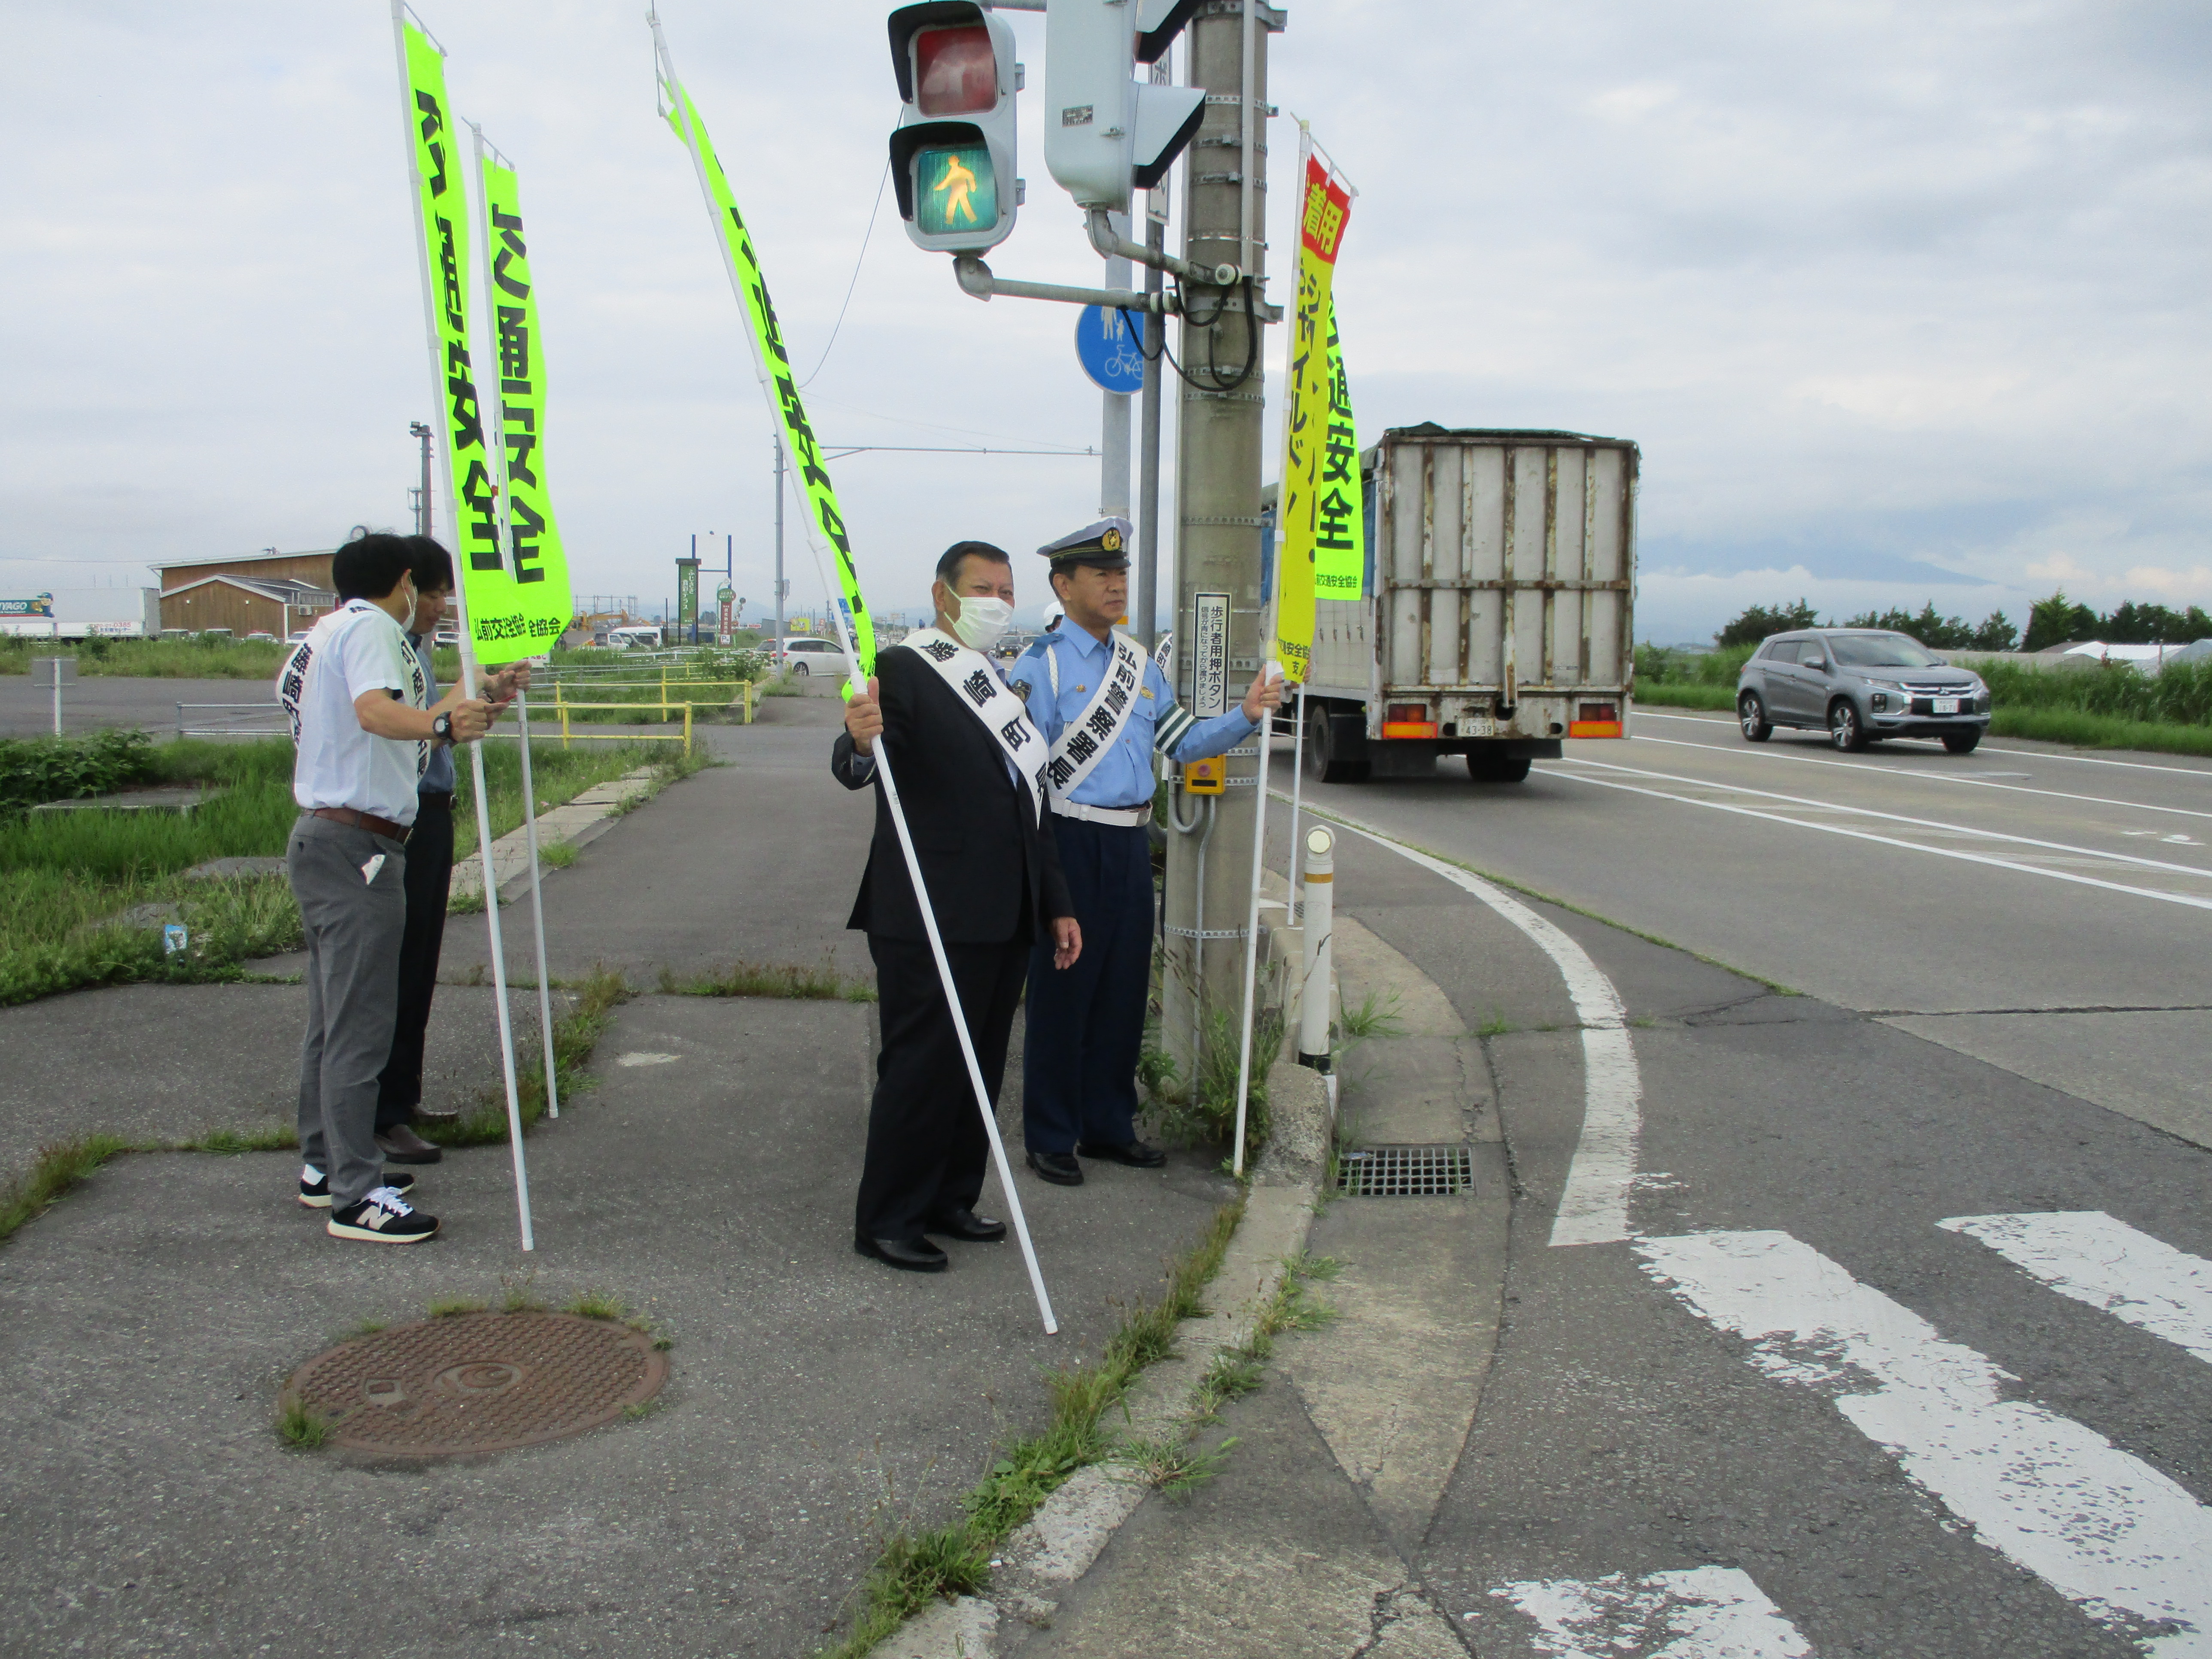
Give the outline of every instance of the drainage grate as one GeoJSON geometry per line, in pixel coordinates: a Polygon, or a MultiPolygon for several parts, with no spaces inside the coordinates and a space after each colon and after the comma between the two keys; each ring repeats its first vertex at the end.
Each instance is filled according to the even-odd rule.
{"type": "Polygon", "coordinates": [[[548,1311],[448,1316],[392,1328],[346,1343],[307,1363],[293,1375],[286,1392],[333,1419],[335,1443],[355,1451],[417,1457],[501,1451],[580,1433],[653,1398],[667,1378],[667,1364],[647,1336],[623,1325],[548,1311]]]}
{"type": "Polygon", "coordinates": [[[1366,1197],[1399,1197],[1452,1195],[1473,1191],[1474,1184],[1470,1150],[1464,1144],[1443,1146],[1394,1146],[1369,1147],[1343,1154],[1339,1159],[1337,1190],[1343,1194],[1366,1197]]]}

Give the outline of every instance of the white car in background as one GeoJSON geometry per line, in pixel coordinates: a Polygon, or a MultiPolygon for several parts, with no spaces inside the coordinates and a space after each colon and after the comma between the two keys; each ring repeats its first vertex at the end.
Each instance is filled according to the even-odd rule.
{"type": "Polygon", "coordinates": [[[836,639],[817,636],[795,636],[787,638],[777,659],[788,672],[802,678],[822,676],[842,679],[850,677],[849,659],[836,639]]]}

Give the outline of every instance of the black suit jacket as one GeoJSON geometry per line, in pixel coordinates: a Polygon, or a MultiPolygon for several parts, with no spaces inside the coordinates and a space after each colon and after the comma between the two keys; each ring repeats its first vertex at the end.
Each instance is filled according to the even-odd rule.
{"type": "MultiPolygon", "coordinates": [[[[1050,919],[1074,915],[1051,829],[1031,808],[1029,791],[1009,775],[1004,749],[951,687],[911,649],[895,646],[882,651],[874,665],[890,764],[941,935],[946,944],[999,944],[1015,939],[1026,908],[1035,940],[1050,941],[1050,919]]],[[[927,938],[876,766],[856,755],[850,735],[841,732],[832,750],[832,773],[849,789],[876,787],[876,822],[869,860],[848,926],[872,933],[919,944],[927,938]]]]}

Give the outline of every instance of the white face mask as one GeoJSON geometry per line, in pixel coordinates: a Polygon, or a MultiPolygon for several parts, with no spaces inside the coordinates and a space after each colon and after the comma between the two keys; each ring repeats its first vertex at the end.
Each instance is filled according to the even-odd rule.
{"type": "Polygon", "coordinates": [[[951,623],[951,630],[964,645],[979,651],[987,651],[1008,630],[1014,608],[1006,601],[993,597],[965,596],[960,598],[961,614],[951,623]]]}

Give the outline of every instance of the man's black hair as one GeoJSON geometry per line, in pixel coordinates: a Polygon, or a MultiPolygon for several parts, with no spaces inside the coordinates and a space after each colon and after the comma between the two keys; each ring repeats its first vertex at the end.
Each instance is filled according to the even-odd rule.
{"type": "Polygon", "coordinates": [[[454,568],[450,553],[432,537],[414,535],[404,538],[412,556],[411,572],[417,588],[420,592],[451,591],[455,586],[454,568]]]}
{"type": "Polygon", "coordinates": [[[380,599],[388,597],[413,567],[414,555],[408,538],[389,532],[364,531],[357,527],[355,535],[334,552],[331,580],[341,600],[360,598],[380,599]]]}
{"type": "Polygon", "coordinates": [[[1006,550],[988,543],[975,540],[957,542],[946,550],[937,563],[935,576],[951,586],[957,585],[964,562],[971,556],[995,564],[1012,567],[1012,558],[1006,550]]]}

